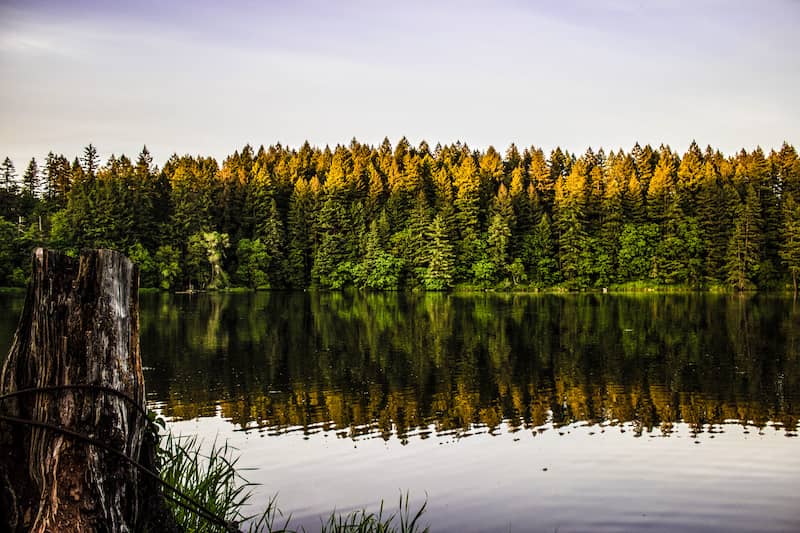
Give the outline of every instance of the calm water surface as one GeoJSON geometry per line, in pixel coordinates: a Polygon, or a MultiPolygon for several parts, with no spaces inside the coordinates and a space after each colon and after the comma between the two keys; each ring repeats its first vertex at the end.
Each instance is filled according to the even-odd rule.
{"type": "MultiPolygon", "coordinates": [[[[410,491],[413,506],[428,500],[426,519],[435,531],[800,531],[800,440],[796,439],[800,412],[800,304],[777,296],[649,295],[624,296],[594,295],[545,296],[299,293],[175,296],[152,294],[141,295],[141,342],[150,407],[160,409],[177,432],[227,440],[240,449],[248,479],[260,483],[257,505],[278,492],[278,504],[298,528],[319,529],[319,515],[364,507],[375,510],[381,499],[393,505],[401,491],[410,491]]],[[[8,347],[22,304],[22,296],[0,296],[0,343],[8,347]]]]}

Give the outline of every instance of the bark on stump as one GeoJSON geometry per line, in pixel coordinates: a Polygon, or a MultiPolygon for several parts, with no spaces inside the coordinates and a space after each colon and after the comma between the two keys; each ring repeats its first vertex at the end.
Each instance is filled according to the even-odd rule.
{"type": "MultiPolygon", "coordinates": [[[[115,394],[90,388],[50,390],[18,395],[0,402],[0,414],[50,424],[95,438],[154,469],[155,440],[142,413],[146,402],[138,339],[138,270],[124,255],[108,250],[84,251],[78,259],[41,248],[34,250],[32,274],[23,311],[10,352],[0,374],[0,394],[35,388],[58,387],[75,384],[112,388],[132,398],[135,404],[115,394]]],[[[99,447],[53,430],[0,420],[0,531],[130,531],[148,529],[152,518],[163,519],[164,508],[159,487],[124,459],[99,447]]]]}

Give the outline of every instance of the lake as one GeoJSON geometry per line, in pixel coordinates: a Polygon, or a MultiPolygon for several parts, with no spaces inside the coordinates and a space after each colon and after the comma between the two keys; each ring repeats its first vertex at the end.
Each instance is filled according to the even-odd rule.
{"type": "MultiPolygon", "coordinates": [[[[141,295],[141,343],[149,405],[167,417],[174,432],[227,441],[239,449],[246,477],[257,484],[254,512],[273,494],[295,528],[319,529],[320,517],[333,510],[376,509],[382,498],[392,510],[402,492],[410,494],[412,507],[428,502],[424,520],[436,531],[800,531],[800,442],[797,438],[800,409],[800,302],[774,295],[553,295],[258,292],[237,294],[141,295]]],[[[0,349],[7,352],[22,304],[22,295],[1,295],[0,304],[0,349]]]]}

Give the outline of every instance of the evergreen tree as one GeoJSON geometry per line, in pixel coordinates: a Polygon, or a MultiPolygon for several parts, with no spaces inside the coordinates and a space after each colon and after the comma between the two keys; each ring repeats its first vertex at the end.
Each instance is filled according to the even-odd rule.
{"type": "Polygon", "coordinates": [[[275,198],[270,201],[265,217],[257,226],[255,234],[258,241],[264,245],[269,259],[264,271],[267,278],[267,283],[272,287],[280,287],[285,286],[287,277],[286,252],[284,226],[278,210],[275,198]]]}
{"type": "Polygon", "coordinates": [[[456,221],[460,239],[458,243],[456,266],[458,270],[456,276],[462,279],[466,278],[467,269],[480,259],[480,231],[478,215],[480,207],[480,182],[478,172],[474,160],[471,156],[467,156],[462,161],[454,176],[454,184],[456,191],[456,196],[454,201],[456,221]]]}
{"type": "Polygon", "coordinates": [[[650,145],[642,147],[637,143],[633,147],[631,154],[634,160],[636,171],[636,178],[646,196],[650,187],[650,183],[654,175],[656,166],[659,160],[659,154],[654,151],[650,145]]]}
{"type": "Polygon", "coordinates": [[[512,210],[511,219],[511,238],[509,252],[512,259],[521,258],[523,254],[525,238],[532,231],[533,227],[534,214],[532,208],[527,192],[528,185],[523,168],[519,166],[511,170],[511,182],[508,195],[510,200],[512,210]]]}
{"type": "Polygon", "coordinates": [[[403,260],[387,252],[383,248],[380,225],[376,220],[370,224],[370,229],[366,236],[365,254],[361,264],[354,275],[356,283],[359,287],[374,290],[393,290],[398,288],[401,280],[401,272],[403,268],[403,260]]]}
{"type": "Polygon", "coordinates": [[[488,230],[487,247],[488,260],[493,264],[495,275],[499,275],[507,270],[509,265],[508,256],[508,246],[511,235],[511,231],[507,220],[499,212],[493,216],[488,230]]]}
{"type": "Polygon", "coordinates": [[[668,147],[662,150],[662,151],[647,190],[647,205],[649,218],[653,221],[662,224],[664,223],[666,214],[672,203],[676,192],[676,168],[674,159],[668,147]]]}
{"type": "Polygon", "coordinates": [[[293,288],[305,288],[310,282],[313,254],[312,241],[308,221],[312,204],[310,189],[305,179],[300,179],[295,183],[294,192],[290,199],[288,219],[288,261],[287,284],[293,288]]]}
{"type": "Polygon", "coordinates": [[[67,198],[70,188],[70,181],[71,175],[69,161],[62,155],[55,156],[53,152],[49,152],[45,162],[44,172],[46,181],[46,198],[48,203],[52,205],[54,209],[63,208],[66,204],[67,198]]]}
{"type": "Polygon", "coordinates": [[[526,241],[523,262],[528,273],[528,277],[535,286],[542,288],[550,287],[556,283],[559,278],[558,274],[559,270],[556,258],[556,249],[548,216],[544,213],[532,233],[526,237],[526,241]]]}
{"type": "Polygon", "coordinates": [[[706,280],[713,283],[722,282],[726,277],[723,273],[723,268],[725,261],[727,245],[729,239],[725,197],[722,185],[722,177],[719,170],[719,154],[707,153],[705,158],[704,165],[703,177],[700,183],[697,198],[697,217],[704,253],[704,275],[706,280]]]}
{"type": "Polygon", "coordinates": [[[100,159],[97,152],[97,149],[91,143],[85,147],[81,161],[83,165],[83,171],[88,178],[94,178],[97,171],[100,165],[100,159]]]}
{"type": "Polygon", "coordinates": [[[760,236],[759,227],[761,223],[761,217],[759,200],[754,186],[750,183],[746,188],[746,195],[743,203],[739,207],[732,234],[729,242],[726,263],[727,278],[729,283],[740,291],[752,287],[760,265],[760,236]]]}
{"type": "Polygon", "coordinates": [[[17,177],[15,168],[10,158],[6,157],[3,162],[0,172],[2,177],[2,189],[15,193],[17,188],[16,177],[17,177]]]}
{"type": "Polygon", "coordinates": [[[618,278],[622,282],[635,281],[642,281],[649,278],[653,270],[654,256],[659,240],[659,227],[655,224],[650,223],[644,224],[637,224],[629,223],[624,225],[620,238],[618,278]]]}
{"type": "Polygon", "coordinates": [[[588,166],[585,159],[580,159],[573,165],[569,175],[563,184],[557,183],[554,211],[558,233],[559,263],[562,276],[569,285],[575,287],[585,287],[589,286],[592,267],[592,260],[589,236],[586,231],[585,214],[584,216],[588,178],[588,166]]]}
{"type": "Polygon", "coordinates": [[[454,278],[454,257],[446,226],[441,216],[437,215],[430,224],[427,236],[429,241],[428,250],[428,263],[423,282],[424,287],[428,290],[445,290],[452,286],[454,278]]]}
{"type": "Polygon", "coordinates": [[[18,200],[18,190],[16,170],[10,158],[6,157],[0,169],[0,216],[9,221],[16,223],[18,200]]]}
{"type": "Polygon", "coordinates": [[[629,178],[626,191],[623,202],[624,213],[626,222],[637,224],[643,224],[646,219],[646,214],[644,196],[644,191],[635,173],[632,173],[629,178]]]}
{"type": "Polygon", "coordinates": [[[602,199],[600,201],[600,227],[598,243],[599,248],[595,263],[599,286],[607,286],[616,280],[616,276],[620,239],[624,222],[624,189],[627,176],[633,173],[633,163],[631,159],[621,155],[617,156],[612,151],[608,160],[609,169],[602,199]]]}
{"type": "Polygon", "coordinates": [[[800,278],[800,204],[794,199],[793,195],[789,194],[786,199],[783,209],[783,216],[782,235],[783,239],[779,253],[783,263],[787,269],[792,282],[794,293],[798,294],[798,278],[800,278]]]}
{"type": "Polygon", "coordinates": [[[23,192],[32,198],[37,198],[39,194],[40,173],[38,165],[35,158],[32,158],[23,176],[23,192]]]}
{"type": "Polygon", "coordinates": [[[681,160],[677,170],[677,176],[676,191],[680,198],[680,206],[682,211],[688,216],[694,216],[696,209],[697,196],[704,177],[704,166],[703,155],[697,143],[693,141],[681,160]]]}

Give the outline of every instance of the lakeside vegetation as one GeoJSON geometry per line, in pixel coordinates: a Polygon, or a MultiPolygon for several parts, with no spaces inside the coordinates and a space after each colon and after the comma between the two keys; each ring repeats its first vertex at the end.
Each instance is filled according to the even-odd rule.
{"type": "MultiPolygon", "coordinates": [[[[252,502],[254,485],[243,476],[236,450],[225,444],[212,443],[206,446],[197,436],[179,437],[167,431],[163,434],[158,434],[159,446],[160,477],[167,485],[176,489],[184,496],[183,503],[193,502],[229,527],[224,527],[213,522],[198,512],[194,505],[180,505],[173,499],[166,500],[180,530],[189,532],[226,533],[238,532],[255,533],[306,533],[306,528],[293,529],[291,516],[283,513],[277,506],[277,495],[267,500],[258,515],[245,515],[247,506],[252,502]]],[[[410,494],[401,492],[397,511],[389,512],[381,500],[378,512],[369,512],[365,509],[343,513],[332,510],[324,520],[320,517],[320,533],[428,533],[429,526],[422,526],[422,517],[426,510],[427,500],[413,511],[410,505],[410,494]]],[[[165,421],[151,412],[159,427],[165,428],[165,421]]]]}
{"type": "Polygon", "coordinates": [[[296,150],[277,145],[255,150],[248,145],[218,163],[213,157],[173,155],[159,170],[145,147],[134,161],[125,156],[113,156],[102,166],[93,144],[71,162],[63,155],[49,154],[41,166],[33,158],[20,178],[8,157],[0,168],[0,285],[24,285],[29,251],[36,244],[69,250],[102,247],[123,251],[141,267],[141,286],[175,290],[239,287],[339,289],[352,286],[374,290],[471,288],[508,290],[677,287],[729,290],[796,288],[800,265],[800,161],[794,148],[787,144],[766,154],[759,148],[729,156],[693,143],[682,156],[668,147],[634,146],[629,152],[588,149],[582,156],[557,148],[547,155],[539,148],[475,151],[460,143],[432,148],[424,141],[416,148],[403,138],[393,147],[387,139],[377,148],[357,142],[324,149],[305,144],[296,150]]]}

